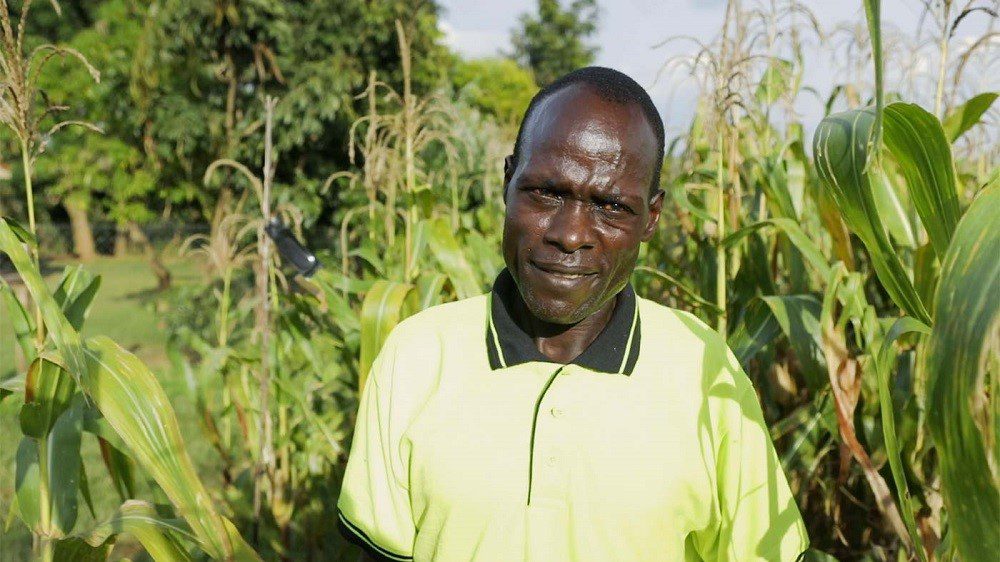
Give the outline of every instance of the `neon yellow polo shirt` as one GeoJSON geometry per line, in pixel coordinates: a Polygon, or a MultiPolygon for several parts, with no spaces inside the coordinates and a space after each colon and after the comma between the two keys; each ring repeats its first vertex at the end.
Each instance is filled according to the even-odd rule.
{"type": "Polygon", "coordinates": [[[519,297],[509,273],[503,271],[488,294],[430,308],[400,323],[391,333],[373,366],[362,394],[354,437],[338,504],[341,532],[380,559],[446,562],[595,562],[795,560],[808,546],[806,531],[769,438],[753,386],[718,334],[691,315],[638,298],[628,286],[618,296],[610,322],[593,343],[575,361],[564,365],[547,360],[511,318],[511,302],[519,297]]]}

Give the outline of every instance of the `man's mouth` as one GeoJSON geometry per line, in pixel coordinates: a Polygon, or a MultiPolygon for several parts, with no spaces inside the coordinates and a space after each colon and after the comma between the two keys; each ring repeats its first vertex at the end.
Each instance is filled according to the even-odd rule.
{"type": "Polygon", "coordinates": [[[581,279],[596,274],[596,272],[580,268],[570,267],[558,264],[549,264],[530,261],[529,264],[552,277],[571,281],[581,279]]]}

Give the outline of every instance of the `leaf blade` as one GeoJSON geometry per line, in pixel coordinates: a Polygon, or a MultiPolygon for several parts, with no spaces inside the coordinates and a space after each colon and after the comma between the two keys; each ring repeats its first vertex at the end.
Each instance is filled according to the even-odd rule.
{"type": "Polygon", "coordinates": [[[928,378],[928,410],[941,413],[927,419],[938,450],[945,503],[948,507],[956,544],[966,560],[989,560],[1000,550],[1000,540],[994,523],[1000,519],[1000,491],[995,467],[1000,459],[1000,451],[996,445],[997,426],[996,403],[1000,383],[996,374],[1000,365],[1000,269],[1000,229],[1000,187],[994,186],[980,194],[958,224],[951,244],[942,261],[942,273],[936,290],[935,325],[929,339],[925,362],[928,378]]]}

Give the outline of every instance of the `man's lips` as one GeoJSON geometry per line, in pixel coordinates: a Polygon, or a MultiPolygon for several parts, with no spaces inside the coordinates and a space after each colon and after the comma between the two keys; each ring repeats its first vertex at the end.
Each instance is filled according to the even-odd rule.
{"type": "Polygon", "coordinates": [[[551,276],[562,279],[571,280],[581,279],[598,273],[593,270],[584,268],[568,266],[563,264],[555,263],[538,262],[533,260],[528,263],[543,272],[551,276]]]}

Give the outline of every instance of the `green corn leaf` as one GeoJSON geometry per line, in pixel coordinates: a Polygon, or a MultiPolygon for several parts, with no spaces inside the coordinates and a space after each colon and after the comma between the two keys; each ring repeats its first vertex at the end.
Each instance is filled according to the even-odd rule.
{"type": "Polygon", "coordinates": [[[992,187],[981,193],[973,202],[957,226],[952,242],[942,261],[941,276],[936,290],[935,323],[928,344],[925,366],[928,377],[928,422],[937,447],[944,495],[955,543],[964,560],[993,560],[1000,551],[1000,533],[996,532],[1000,514],[1000,494],[997,469],[1000,464],[1000,417],[997,413],[997,399],[1000,394],[1000,261],[1000,188],[992,187]]]}
{"type": "Polygon", "coordinates": [[[782,454],[780,460],[783,471],[790,471],[796,466],[800,466],[811,472],[815,469],[815,465],[821,461],[823,456],[822,445],[827,436],[837,432],[837,423],[832,401],[828,392],[819,392],[811,403],[805,404],[788,416],[774,424],[771,429],[771,437],[774,442],[788,434],[789,445],[782,454]]]}
{"type": "Polygon", "coordinates": [[[412,285],[402,283],[380,280],[375,283],[366,295],[361,307],[361,339],[359,381],[358,391],[362,390],[370,368],[381,347],[392,328],[419,305],[415,302],[417,295],[412,285]]]}
{"type": "Polygon", "coordinates": [[[91,545],[81,538],[77,537],[68,537],[57,541],[56,540],[53,551],[53,560],[69,562],[107,562],[112,545],[109,541],[97,546],[91,545]]]}
{"type": "Polygon", "coordinates": [[[755,97],[762,105],[771,105],[787,92],[795,87],[794,65],[790,61],[778,58],[772,58],[756,88],[755,97]]]}
{"type": "Polygon", "coordinates": [[[914,282],[915,288],[923,302],[933,302],[933,297],[940,272],[940,264],[930,243],[929,242],[916,249],[914,257],[914,282]]]}
{"type": "Polygon", "coordinates": [[[876,97],[874,132],[871,138],[872,145],[876,147],[881,145],[882,124],[884,101],[882,44],[881,37],[881,0],[863,0],[864,5],[874,67],[875,85],[875,99],[876,97]]]}
{"type": "Polygon", "coordinates": [[[25,435],[37,438],[44,438],[60,416],[69,406],[76,386],[71,376],[58,364],[39,358],[30,365],[25,380],[25,402],[19,414],[21,429],[25,435]]]}
{"type": "Polygon", "coordinates": [[[317,415],[306,401],[306,397],[300,392],[293,388],[286,382],[277,378],[273,380],[281,390],[290,397],[297,403],[298,409],[309,423],[310,427],[317,430],[328,446],[322,448],[322,452],[327,455],[331,463],[336,463],[340,455],[344,453],[343,447],[333,431],[324,420],[317,415]]]}
{"type": "Polygon", "coordinates": [[[830,265],[817,245],[802,229],[796,221],[788,218],[775,218],[758,222],[743,228],[729,235],[720,242],[724,246],[731,246],[749,234],[767,227],[776,227],[780,229],[815,270],[824,279],[829,277],[831,269],[830,265]]]}
{"type": "Polygon", "coordinates": [[[39,491],[40,477],[38,449],[37,441],[29,437],[23,437],[20,442],[15,457],[15,500],[21,520],[33,532],[38,533],[42,531],[40,509],[40,495],[39,491]]]}
{"type": "Polygon", "coordinates": [[[19,374],[14,374],[0,380],[0,403],[8,396],[15,394],[23,394],[24,390],[25,374],[21,373],[19,374]]]}
{"type": "Polygon", "coordinates": [[[331,268],[324,267],[318,270],[310,279],[322,287],[326,290],[335,290],[342,293],[351,294],[362,294],[368,291],[374,281],[366,279],[356,279],[331,268]]]}
{"type": "MultiPolygon", "coordinates": [[[[746,237],[746,242],[740,262],[740,266],[734,284],[739,283],[742,279],[746,280],[747,287],[741,291],[746,291],[750,294],[758,293],[763,294],[775,294],[779,292],[775,284],[775,280],[772,274],[770,242],[765,236],[753,234],[746,237]]],[[[795,261],[797,265],[802,266],[801,254],[794,249],[786,237],[780,236],[774,242],[784,258],[795,261]]],[[[795,277],[805,277],[805,271],[798,271],[801,267],[793,273],[800,274],[795,277]]],[[[792,270],[788,276],[794,279],[792,270]]]]}
{"type": "Polygon", "coordinates": [[[440,303],[442,296],[442,290],[447,279],[443,274],[437,273],[432,273],[428,275],[422,275],[418,280],[418,289],[420,296],[420,311],[440,303]]]}
{"type": "Polygon", "coordinates": [[[688,192],[684,183],[680,182],[675,182],[670,188],[670,198],[681,208],[700,220],[707,222],[711,222],[716,219],[703,208],[694,203],[689,199],[688,192]]]}
{"type": "Polygon", "coordinates": [[[117,493],[120,499],[124,501],[136,497],[135,486],[134,467],[131,459],[117,447],[102,437],[97,438],[103,461],[117,493]]]}
{"type": "Polygon", "coordinates": [[[350,251],[348,255],[352,257],[356,256],[361,258],[370,265],[371,265],[377,275],[385,276],[386,263],[379,251],[371,240],[364,240],[360,246],[350,251]]]}
{"type": "Polygon", "coordinates": [[[94,276],[89,282],[78,294],[72,296],[71,299],[62,307],[69,322],[75,329],[80,330],[88,314],[94,298],[101,285],[101,276],[94,276]]]}
{"type": "Polygon", "coordinates": [[[884,112],[883,107],[883,66],[880,23],[881,0],[863,0],[872,48],[876,86],[875,91],[876,107],[849,111],[827,116],[821,122],[814,135],[815,166],[823,184],[835,200],[848,227],[856,233],[867,248],[876,274],[894,301],[907,313],[926,323],[930,324],[930,317],[890,242],[876,206],[869,178],[870,164],[876,157],[882,141],[884,112]]]}
{"type": "Polygon", "coordinates": [[[727,342],[737,359],[742,365],[746,365],[765,347],[776,339],[781,332],[781,327],[765,303],[759,299],[752,299],[743,311],[741,319],[736,325],[733,331],[728,337],[727,342]]]}
{"type": "Polygon", "coordinates": [[[94,506],[85,464],[81,462],[80,467],[80,471],[79,486],[81,495],[83,498],[92,518],[96,518],[96,514],[94,506]]]}
{"type": "Polygon", "coordinates": [[[946,137],[952,144],[963,134],[981,121],[982,117],[989,109],[998,97],[998,92],[986,92],[973,97],[951,111],[945,117],[942,124],[946,137]]]}
{"type": "Polygon", "coordinates": [[[950,145],[938,119],[915,104],[893,103],[884,109],[884,142],[906,181],[910,197],[934,248],[939,258],[947,250],[950,239],[961,214],[959,207],[950,145]]]}
{"type": "Polygon", "coordinates": [[[786,163],[779,154],[766,157],[763,162],[763,177],[760,184],[766,196],[769,207],[775,216],[792,219],[798,218],[789,187],[788,177],[784,164],[786,163]]]}
{"type": "MultiPolygon", "coordinates": [[[[348,299],[343,295],[341,291],[329,284],[323,283],[318,283],[323,291],[329,313],[336,321],[343,331],[347,333],[356,333],[361,330],[358,315],[352,307],[348,299]]],[[[370,291],[371,286],[368,287],[365,292],[370,291]]]]}
{"type": "Polygon", "coordinates": [[[222,518],[215,510],[208,492],[199,479],[185,447],[178,422],[167,396],[148,368],[132,354],[104,336],[87,339],[86,348],[89,371],[81,380],[82,386],[112,427],[125,443],[132,456],[153,478],[185,518],[205,551],[213,557],[226,557],[237,551],[248,551],[241,538],[228,532],[222,518]]]}
{"type": "Polygon", "coordinates": [[[11,288],[5,284],[0,287],[0,296],[3,300],[4,310],[8,311],[8,319],[14,332],[15,338],[23,355],[29,363],[35,360],[36,354],[34,343],[35,328],[33,319],[14,294],[11,288]]]}
{"type": "Polygon", "coordinates": [[[64,366],[71,375],[78,377],[87,370],[87,365],[78,333],[69,322],[43,281],[42,277],[24,247],[18,239],[6,219],[0,219],[0,251],[7,254],[41,310],[43,321],[51,338],[64,358],[64,366]]]}
{"type": "Polygon", "coordinates": [[[41,309],[43,318],[67,371],[77,377],[80,385],[124,442],[132,455],[155,480],[186,519],[206,552],[215,558],[232,557],[237,553],[254,558],[255,554],[215,510],[207,491],[198,476],[184,446],[176,416],[165,393],[155,377],[141,361],[106,337],[93,338],[82,344],[78,333],[64,315],[19,241],[6,221],[0,219],[0,251],[7,253],[41,309]]]}
{"type": "Polygon", "coordinates": [[[210,347],[200,338],[193,334],[191,340],[196,351],[200,353],[202,359],[198,366],[197,375],[190,362],[176,347],[172,346],[168,351],[168,356],[175,372],[183,375],[189,399],[194,402],[200,425],[207,439],[221,453],[225,454],[221,446],[221,436],[209,405],[209,400],[206,395],[204,383],[198,381],[209,381],[218,379],[224,366],[231,356],[231,351],[228,347],[214,348],[210,347]]]}
{"type": "MultiPolygon", "coordinates": [[[[427,221],[418,221],[413,227],[411,237],[411,243],[410,250],[412,258],[412,263],[416,264],[420,262],[423,256],[425,250],[428,244],[429,232],[429,225],[427,221]]],[[[425,187],[419,191],[429,195],[433,192],[425,187]]]]}
{"type": "Polygon", "coordinates": [[[822,337],[819,321],[822,305],[818,299],[811,295],[793,295],[789,296],[765,296],[760,298],[765,302],[776,319],[803,368],[803,375],[809,388],[815,392],[828,385],[827,369],[822,350],[822,337]]]}
{"type": "Polygon", "coordinates": [[[442,270],[448,277],[459,299],[478,295],[483,292],[479,281],[472,267],[467,260],[456,239],[448,221],[443,218],[433,219],[431,224],[429,241],[432,252],[442,270]]]}
{"type": "Polygon", "coordinates": [[[896,432],[895,414],[890,386],[890,375],[895,362],[894,343],[901,336],[907,333],[916,333],[929,334],[931,331],[929,327],[913,318],[905,317],[896,320],[881,345],[875,364],[877,376],[879,401],[882,420],[882,426],[887,456],[895,485],[903,519],[919,557],[923,561],[927,559],[917,529],[912,502],[902,463],[901,451],[896,432]]]}
{"type": "Polygon", "coordinates": [[[56,302],[64,311],[76,293],[92,280],[92,276],[80,265],[69,265],[64,268],[62,276],[58,285],[53,293],[53,297],[56,302]]]}
{"type": "Polygon", "coordinates": [[[503,266],[503,260],[496,250],[496,242],[486,237],[478,231],[473,230],[467,232],[463,241],[466,248],[466,256],[473,262],[478,273],[477,279],[493,281],[503,266]]]}
{"type": "Polygon", "coordinates": [[[873,190],[873,197],[880,216],[885,219],[886,226],[893,239],[899,244],[912,249],[917,247],[917,241],[911,225],[909,216],[893,184],[882,166],[874,166],[870,178],[870,184],[873,190]]]}
{"type": "Polygon", "coordinates": [[[906,312],[925,323],[930,323],[930,316],[915,290],[889,238],[878,212],[870,183],[867,166],[869,154],[876,131],[876,111],[870,108],[839,113],[826,117],[819,125],[814,137],[815,164],[821,180],[836,202],[848,227],[855,232],[866,246],[873,266],[879,279],[895,302],[906,312]]]}
{"type": "Polygon", "coordinates": [[[72,406],[65,410],[43,439],[24,437],[19,445],[16,457],[15,494],[22,521],[35,532],[56,538],[71,532],[77,518],[77,505],[78,483],[81,465],[80,444],[83,403],[82,396],[78,395],[72,406]],[[47,470],[45,474],[49,517],[47,528],[41,516],[41,489],[42,471],[39,463],[40,443],[44,446],[47,470]]]}
{"type": "Polygon", "coordinates": [[[51,511],[53,528],[58,532],[56,536],[61,536],[71,532],[77,520],[79,479],[81,463],[80,452],[82,429],[83,395],[77,394],[71,407],[64,412],[56,422],[47,438],[47,447],[49,486],[51,497],[51,511]]]}
{"type": "Polygon", "coordinates": [[[833,254],[836,260],[843,262],[849,270],[854,270],[856,266],[854,260],[854,252],[849,230],[828,190],[820,188],[811,190],[811,194],[816,203],[820,221],[831,237],[833,254]]]}
{"type": "Polygon", "coordinates": [[[166,519],[158,515],[153,505],[143,501],[131,500],[125,502],[108,518],[86,533],[76,536],[93,547],[100,547],[121,533],[135,538],[141,543],[149,555],[157,562],[180,562],[194,560],[183,546],[184,542],[198,543],[197,538],[182,520],[166,519]]]}
{"type": "Polygon", "coordinates": [[[659,278],[670,286],[675,287],[696,303],[717,312],[720,310],[717,305],[703,298],[693,289],[687,286],[679,280],[663,272],[651,267],[641,265],[634,268],[634,273],[649,273],[659,278]]]}
{"type": "Polygon", "coordinates": [[[0,217],[0,221],[6,222],[9,227],[19,240],[31,247],[37,247],[37,239],[27,228],[11,218],[0,217]]]}
{"type": "MultiPolygon", "coordinates": [[[[807,174],[804,160],[797,158],[789,158],[784,161],[787,168],[786,172],[787,182],[787,189],[791,198],[796,217],[801,216],[803,209],[805,194],[805,189],[807,174]]],[[[801,144],[797,140],[795,144],[801,144]]]]}

